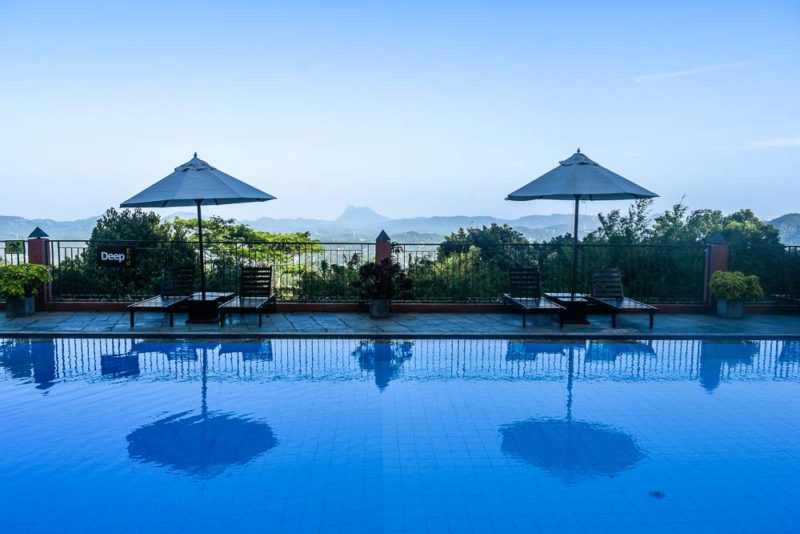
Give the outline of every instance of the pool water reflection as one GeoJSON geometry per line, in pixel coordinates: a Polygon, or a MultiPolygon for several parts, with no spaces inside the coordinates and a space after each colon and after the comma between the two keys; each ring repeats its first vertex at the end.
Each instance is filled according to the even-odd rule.
{"type": "Polygon", "coordinates": [[[203,343],[114,339],[0,340],[0,513],[7,531],[229,530],[244,531],[457,531],[740,530],[792,531],[800,518],[795,503],[800,476],[800,356],[799,343],[760,339],[745,344],[701,341],[574,342],[499,340],[263,340],[203,343]]]}

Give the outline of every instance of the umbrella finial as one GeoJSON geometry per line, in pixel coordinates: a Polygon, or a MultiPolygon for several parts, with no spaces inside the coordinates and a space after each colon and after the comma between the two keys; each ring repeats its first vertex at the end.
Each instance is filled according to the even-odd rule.
{"type": "Polygon", "coordinates": [[[577,153],[580,154],[581,153],[580,148],[577,148],[577,153]]]}
{"type": "Polygon", "coordinates": [[[194,152],[194,156],[192,157],[197,158],[197,152],[194,152]]]}

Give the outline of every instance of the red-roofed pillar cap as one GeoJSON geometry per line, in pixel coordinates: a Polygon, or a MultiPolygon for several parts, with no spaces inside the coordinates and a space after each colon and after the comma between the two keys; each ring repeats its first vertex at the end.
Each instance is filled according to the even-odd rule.
{"type": "Polygon", "coordinates": [[[386,260],[390,260],[391,256],[391,250],[392,246],[391,239],[383,229],[377,237],[375,242],[376,250],[375,262],[379,265],[386,260]]]}
{"type": "Polygon", "coordinates": [[[48,234],[39,227],[37,226],[31,233],[28,237],[29,239],[34,238],[38,239],[43,238],[48,238],[49,236],[48,234]]]}
{"type": "MultiPolygon", "coordinates": [[[[37,226],[29,236],[27,242],[27,263],[36,264],[48,266],[51,265],[49,235],[37,226]]],[[[47,284],[44,288],[40,288],[36,298],[37,304],[37,309],[43,310],[51,289],[47,284]]]]}
{"type": "Polygon", "coordinates": [[[729,270],[729,245],[721,233],[717,232],[707,239],[708,247],[707,258],[706,281],[704,291],[705,302],[711,304],[711,297],[709,285],[711,277],[715,272],[720,271],[724,272],[729,270]]]}

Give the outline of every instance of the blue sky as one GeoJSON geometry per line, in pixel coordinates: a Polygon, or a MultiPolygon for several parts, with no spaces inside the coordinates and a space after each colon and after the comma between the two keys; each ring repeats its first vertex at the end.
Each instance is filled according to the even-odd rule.
{"type": "MultiPolygon", "coordinates": [[[[335,218],[347,204],[368,205],[389,216],[480,214],[514,217],[530,213],[570,212],[568,202],[504,202],[504,196],[558,164],[578,147],[596,161],[662,195],[656,207],[663,210],[685,196],[687,205],[731,210],[750,206],[765,218],[800,209],[800,4],[796,2],[619,2],[410,2],[390,4],[337,2],[111,2],[0,2],[0,214],[57,218],[87,217],[119,203],[189,159],[194,151],[215,166],[278,197],[274,202],[217,209],[220,214],[248,218],[263,216],[335,218]]],[[[591,202],[582,208],[590,212],[605,211],[619,204],[591,202]]]]}

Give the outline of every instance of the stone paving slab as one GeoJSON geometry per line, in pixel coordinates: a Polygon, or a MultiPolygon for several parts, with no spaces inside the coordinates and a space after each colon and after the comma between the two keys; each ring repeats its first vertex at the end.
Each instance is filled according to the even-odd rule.
{"type": "Polygon", "coordinates": [[[713,315],[693,314],[661,314],[656,316],[655,329],[649,330],[645,316],[618,316],[618,328],[611,330],[608,316],[591,316],[589,325],[567,325],[562,329],[547,317],[530,317],[527,328],[522,329],[520,315],[512,313],[471,313],[457,314],[435,313],[397,313],[387,319],[375,320],[365,314],[351,313],[276,313],[264,317],[264,325],[259,329],[256,315],[233,316],[230,323],[221,328],[216,324],[207,325],[185,324],[185,316],[177,313],[174,327],[170,328],[166,315],[155,313],[141,314],[132,330],[127,312],[43,312],[27,318],[8,319],[0,316],[0,336],[74,336],[201,337],[289,337],[312,336],[353,337],[508,337],[651,338],[693,337],[760,338],[785,337],[800,338],[800,315],[753,314],[742,320],[721,319],[713,315]]]}

